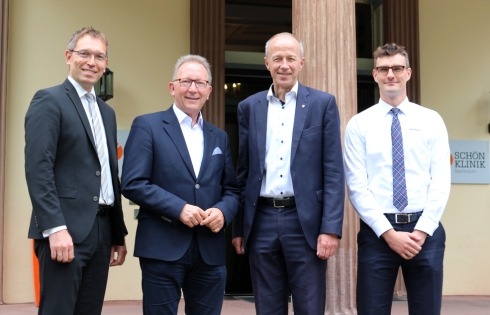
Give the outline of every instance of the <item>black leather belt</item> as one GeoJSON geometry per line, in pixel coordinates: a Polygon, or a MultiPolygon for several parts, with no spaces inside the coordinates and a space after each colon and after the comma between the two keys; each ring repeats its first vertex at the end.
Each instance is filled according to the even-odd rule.
{"type": "Polygon", "coordinates": [[[113,206],[99,204],[97,214],[99,216],[108,216],[110,212],[113,207],[113,206]]]}
{"type": "Polygon", "coordinates": [[[274,198],[264,197],[260,197],[259,200],[259,204],[263,206],[267,206],[277,208],[288,208],[295,207],[296,205],[295,199],[294,197],[274,198]]]}
{"type": "Polygon", "coordinates": [[[395,224],[404,224],[411,223],[419,221],[418,220],[421,216],[423,212],[421,210],[420,212],[408,213],[402,213],[396,214],[398,213],[385,213],[384,215],[386,216],[390,223],[395,224]]]}

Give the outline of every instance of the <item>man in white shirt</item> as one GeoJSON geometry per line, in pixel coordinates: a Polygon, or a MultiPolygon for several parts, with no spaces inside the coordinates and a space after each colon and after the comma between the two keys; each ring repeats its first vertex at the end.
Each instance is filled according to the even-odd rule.
{"type": "Polygon", "coordinates": [[[373,314],[378,315],[390,314],[393,293],[398,270],[402,268],[408,296],[409,314],[440,315],[442,293],[443,261],[445,246],[445,232],[440,220],[448,199],[450,188],[450,154],[447,131],[441,116],[434,111],[410,102],[407,97],[406,85],[412,74],[407,53],[404,48],[395,44],[387,44],[374,51],[375,67],[372,74],[380,89],[380,102],[356,115],[348,122],[345,134],[345,168],[349,197],[361,220],[358,242],[357,310],[359,315],[373,314]],[[402,135],[395,136],[397,128],[402,135]],[[402,139],[401,144],[395,139],[402,139]]]}

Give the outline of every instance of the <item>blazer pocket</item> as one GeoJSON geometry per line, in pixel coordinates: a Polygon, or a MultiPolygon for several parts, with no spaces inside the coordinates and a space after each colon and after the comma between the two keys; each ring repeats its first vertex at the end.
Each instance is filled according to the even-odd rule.
{"type": "Polygon", "coordinates": [[[57,189],[58,197],[61,198],[66,198],[75,199],[77,196],[77,188],[65,187],[59,187],[59,186],[55,189],[57,189]]]}
{"type": "Polygon", "coordinates": [[[321,132],[322,128],[322,125],[318,125],[310,128],[304,129],[302,133],[303,137],[304,137],[321,132]]]}

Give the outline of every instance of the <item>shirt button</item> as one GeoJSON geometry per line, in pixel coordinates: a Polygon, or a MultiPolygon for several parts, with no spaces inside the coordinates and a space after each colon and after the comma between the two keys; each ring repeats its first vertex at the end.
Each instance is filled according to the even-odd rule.
{"type": "Polygon", "coordinates": [[[96,171],[95,175],[96,173],[96,176],[100,176],[101,174],[101,172],[100,171],[96,171]]]}
{"type": "Polygon", "coordinates": [[[98,201],[99,197],[98,196],[94,196],[93,199],[94,202],[98,201]]]}
{"type": "Polygon", "coordinates": [[[199,184],[195,184],[195,189],[200,189],[200,185],[199,184]]]}

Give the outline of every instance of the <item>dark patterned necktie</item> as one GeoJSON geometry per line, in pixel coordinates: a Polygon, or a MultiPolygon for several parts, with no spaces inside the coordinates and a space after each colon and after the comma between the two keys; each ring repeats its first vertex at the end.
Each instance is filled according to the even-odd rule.
{"type": "Polygon", "coordinates": [[[393,117],[391,129],[392,145],[393,174],[393,205],[400,211],[404,210],[408,203],[406,184],[405,173],[404,153],[403,146],[403,141],[401,128],[398,116],[400,109],[396,108],[391,109],[393,117]]]}

